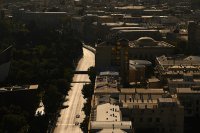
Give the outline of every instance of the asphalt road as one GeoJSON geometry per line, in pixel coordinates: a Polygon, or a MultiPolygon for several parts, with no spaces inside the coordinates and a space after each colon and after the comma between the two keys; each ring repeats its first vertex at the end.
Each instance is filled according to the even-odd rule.
{"type": "MultiPolygon", "coordinates": [[[[85,116],[83,112],[82,113],[82,108],[85,101],[83,98],[81,91],[83,87],[84,83],[72,83],[72,88],[69,92],[69,96],[67,96],[65,97],[66,101],[67,99],[69,100],[63,103],[65,105],[69,105],[69,107],[67,108],[62,109],[60,113],[61,116],[59,117],[54,130],[54,133],[82,133],[81,129],[80,129],[79,125],[75,125],[75,122],[77,122],[81,123],[83,120],[85,116]],[[80,115],[80,118],[76,118],[77,113],[78,114],[80,115]]],[[[89,67],[94,66],[94,62],[95,58],[93,53],[88,50],[84,48],[83,49],[84,57],[80,60],[76,69],[76,70],[81,71],[86,71],[89,67]]],[[[74,74],[73,81],[79,82],[77,81],[89,81],[89,79],[88,75],[84,74],[76,74],[75,76],[74,74]]]]}

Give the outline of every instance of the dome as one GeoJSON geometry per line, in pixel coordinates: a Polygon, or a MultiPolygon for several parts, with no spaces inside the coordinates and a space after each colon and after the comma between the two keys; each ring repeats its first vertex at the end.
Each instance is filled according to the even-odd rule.
{"type": "Polygon", "coordinates": [[[156,46],[157,44],[157,43],[153,38],[149,37],[142,37],[136,40],[136,45],[138,45],[142,47],[147,46],[156,46]]]}

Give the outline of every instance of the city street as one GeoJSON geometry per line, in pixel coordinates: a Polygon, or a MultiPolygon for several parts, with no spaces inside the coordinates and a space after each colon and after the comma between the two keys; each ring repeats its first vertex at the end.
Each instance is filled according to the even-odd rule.
{"type": "MultiPolygon", "coordinates": [[[[72,88],[69,92],[69,96],[66,96],[65,98],[66,100],[67,101],[62,104],[67,105],[70,107],[62,109],[60,113],[61,116],[59,117],[54,130],[54,133],[82,133],[82,132],[79,126],[80,126],[80,124],[83,120],[85,116],[83,112],[81,111],[83,106],[83,104],[85,101],[83,98],[81,91],[83,87],[84,83],[73,83],[71,84],[72,88]],[[74,124],[76,123],[77,125],[74,124]],[[67,100],[68,98],[68,102],[67,100]]],[[[79,71],[86,71],[89,67],[94,66],[94,54],[88,50],[84,48],[83,49],[84,56],[79,62],[76,70],[79,71]]],[[[89,79],[88,75],[84,74],[77,74],[73,77],[73,81],[77,82],[80,81],[89,81],[89,79]]]]}

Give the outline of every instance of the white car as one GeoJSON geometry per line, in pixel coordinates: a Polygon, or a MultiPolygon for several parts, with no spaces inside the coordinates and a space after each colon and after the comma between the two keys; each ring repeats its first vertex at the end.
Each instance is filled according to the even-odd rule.
{"type": "Polygon", "coordinates": [[[78,114],[77,113],[76,118],[80,118],[80,115],[78,114]]]}
{"type": "Polygon", "coordinates": [[[75,125],[79,125],[79,122],[75,122],[75,125]]]}

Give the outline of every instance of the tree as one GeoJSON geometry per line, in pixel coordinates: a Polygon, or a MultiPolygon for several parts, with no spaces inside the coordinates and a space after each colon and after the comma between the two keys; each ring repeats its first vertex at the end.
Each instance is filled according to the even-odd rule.
{"type": "Polygon", "coordinates": [[[66,94],[70,88],[70,82],[69,82],[65,79],[58,79],[56,84],[58,88],[58,91],[64,95],[66,95],[66,94]]]}
{"type": "Polygon", "coordinates": [[[27,122],[24,116],[22,115],[10,114],[5,115],[2,119],[1,124],[1,128],[3,132],[8,133],[25,133],[27,132],[29,127],[27,122]]]}
{"type": "Polygon", "coordinates": [[[89,74],[88,72],[89,78],[93,84],[95,82],[96,74],[96,72],[95,67],[90,67],[88,70],[89,74]]]}
{"type": "Polygon", "coordinates": [[[58,107],[60,104],[62,96],[60,92],[59,93],[56,87],[57,86],[51,85],[50,85],[45,91],[44,98],[43,96],[43,101],[45,108],[45,113],[50,113],[48,114],[54,113],[56,112],[58,107]]]}
{"type": "Polygon", "coordinates": [[[95,87],[91,84],[86,84],[83,86],[82,93],[85,99],[86,98],[91,98],[93,94],[94,89],[92,88],[95,87]]]}

